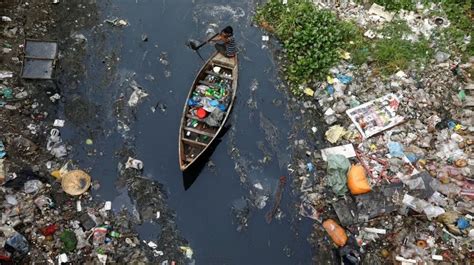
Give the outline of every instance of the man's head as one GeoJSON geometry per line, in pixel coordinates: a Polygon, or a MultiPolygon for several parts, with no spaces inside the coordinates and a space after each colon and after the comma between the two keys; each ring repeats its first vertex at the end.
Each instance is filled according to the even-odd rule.
{"type": "Polygon", "coordinates": [[[225,27],[222,31],[222,33],[223,33],[228,36],[233,36],[233,28],[230,26],[225,27]]]}

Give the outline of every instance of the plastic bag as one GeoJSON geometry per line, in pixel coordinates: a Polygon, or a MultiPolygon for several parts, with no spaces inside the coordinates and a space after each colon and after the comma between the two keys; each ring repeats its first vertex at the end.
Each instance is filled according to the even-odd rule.
{"type": "Polygon", "coordinates": [[[6,155],[5,147],[2,141],[0,139],[0,159],[5,157],[6,155]]]}
{"type": "Polygon", "coordinates": [[[325,136],[326,138],[329,142],[334,144],[335,143],[346,133],[346,130],[341,126],[339,125],[335,125],[331,127],[326,131],[325,136]]]}
{"type": "Polygon", "coordinates": [[[25,193],[35,193],[39,191],[43,186],[43,184],[41,181],[37,180],[30,180],[24,183],[24,189],[25,193]]]}
{"type": "Polygon", "coordinates": [[[223,118],[224,120],[225,113],[221,109],[217,108],[211,112],[209,116],[205,118],[205,123],[213,127],[218,127],[221,125],[223,118]]]}
{"type": "Polygon", "coordinates": [[[404,157],[404,154],[403,147],[399,142],[395,142],[391,141],[388,144],[389,152],[391,156],[396,157],[404,157]]]}
{"type": "Polygon", "coordinates": [[[350,162],[345,156],[338,154],[328,156],[328,168],[327,166],[328,183],[331,187],[334,193],[340,196],[344,195],[347,191],[347,187],[346,183],[347,183],[346,177],[347,171],[350,166],[350,162]]]}
{"type": "Polygon", "coordinates": [[[350,83],[351,83],[353,78],[351,76],[343,75],[338,75],[337,78],[342,84],[346,85],[350,83]]]}
{"type": "Polygon", "coordinates": [[[125,169],[132,168],[140,170],[143,169],[143,162],[141,160],[135,159],[131,157],[129,157],[125,165],[125,169]]]}
{"type": "Polygon", "coordinates": [[[340,226],[333,220],[331,219],[327,219],[329,220],[324,221],[322,225],[333,241],[336,245],[341,247],[345,245],[348,239],[344,229],[340,226]]]}
{"type": "Polygon", "coordinates": [[[67,252],[71,252],[75,250],[77,245],[77,239],[75,233],[70,230],[66,230],[62,232],[60,236],[60,239],[63,243],[63,247],[62,251],[67,252]]]}
{"type": "Polygon", "coordinates": [[[366,177],[366,173],[364,167],[360,165],[352,165],[348,173],[347,184],[351,193],[355,195],[362,194],[366,193],[371,191],[371,188],[366,177]]]}

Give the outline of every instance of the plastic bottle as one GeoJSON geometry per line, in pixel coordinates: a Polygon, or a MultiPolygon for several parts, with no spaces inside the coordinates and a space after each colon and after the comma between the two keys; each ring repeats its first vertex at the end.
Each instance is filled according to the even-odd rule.
{"type": "Polygon", "coordinates": [[[110,236],[115,238],[119,238],[121,235],[119,232],[113,231],[111,233],[110,231],[110,236]]]}

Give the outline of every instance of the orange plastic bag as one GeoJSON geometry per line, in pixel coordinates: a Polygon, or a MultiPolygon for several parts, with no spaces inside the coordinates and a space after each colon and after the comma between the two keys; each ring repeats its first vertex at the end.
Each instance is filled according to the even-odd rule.
{"type": "Polygon", "coordinates": [[[348,172],[348,176],[347,183],[349,189],[353,195],[363,194],[368,192],[371,191],[371,188],[366,177],[366,173],[364,167],[360,165],[352,165],[348,172]]]}
{"type": "Polygon", "coordinates": [[[336,245],[341,247],[345,245],[348,239],[344,229],[340,226],[333,220],[332,219],[328,219],[323,222],[323,226],[333,241],[336,245]]]}

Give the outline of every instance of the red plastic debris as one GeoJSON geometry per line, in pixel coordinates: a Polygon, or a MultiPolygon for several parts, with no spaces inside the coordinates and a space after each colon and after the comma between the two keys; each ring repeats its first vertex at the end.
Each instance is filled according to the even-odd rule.
{"type": "Polygon", "coordinates": [[[40,230],[41,234],[45,236],[49,236],[54,234],[57,231],[58,227],[56,224],[52,224],[48,226],[41,229],[40,230]]]}

